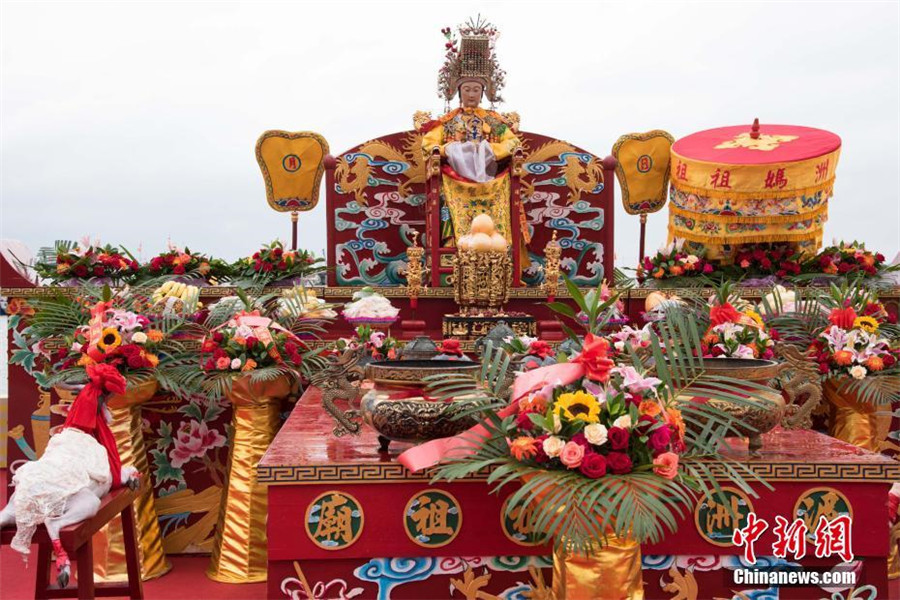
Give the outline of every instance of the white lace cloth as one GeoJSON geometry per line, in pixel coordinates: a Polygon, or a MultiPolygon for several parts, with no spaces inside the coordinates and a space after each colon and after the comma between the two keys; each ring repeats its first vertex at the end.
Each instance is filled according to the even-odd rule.
{"type": "Polygon", "coordinates": [[[51,437],[44,453],[39,460],[26,463],[17,470],[13,478],[15,489],[15,515],[17,530],[10,547],[23,554],[29,553],[32,537],[37,526],[49,519],[57,518],[66,512],[67,502],[77,492],[85,488],[108,489],[112,481],[107,453],[104,447],[92,436],[74,428],[67,428],[51,437]]]}
{"type": "Polygon", "coordinates": [[[453,142],[446,145],[445,154],[450,166],[459,174],[475,182],[484,183],[494,178],[496,174],[496,158],[490,145],[485,139],[478,142],[453,142]]]}

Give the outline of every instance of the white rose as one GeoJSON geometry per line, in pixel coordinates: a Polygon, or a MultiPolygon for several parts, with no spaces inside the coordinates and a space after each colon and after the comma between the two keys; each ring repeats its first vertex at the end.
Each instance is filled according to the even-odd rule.
{"type": "Polygon", "coordinates": [[[856,365],[849,370],[850,374],[853,378],[858,379],[862,379],[866,376],[867,372],[866,368],[860,365],[856,365]]]}
{"type": "Polygon", "coordinates": [[[604,425],[597,423],[588,424],[584,429],[584,435],[588,442],[595,445],[603,445],[607,440],[608,429],[604,425]]]}
{"type": "Polygon", "coordinates": [[[561,430],[562,426],[561,420],[558,414],[554,412],[553,417],[553,432],[558,434],[561,430]]]}
{"type": "Polygon", "coordinates": [[[565,445],[565,441],[558,437],[555,436],[551,436],[543,441],[542,446],[545,453],[551,458],[559,456],[562,450],[565,445]]]}
{"type": "Polygon", "coordinates": [[[231,362],[231,369],[235,370],[240,368],[241,366],[241,360],[238,358],[234,358],[231,362]]]}
{"type": "Polygon", "coordinates": [[[147,342],[148,338],[146,334],[142,332],[135,332],[132,337],[132,342],[136,344],[143,344],[147,342]]]}
{"type": "Polygon", "coordinates": [[[615,420],[613,423],[613,427],[616,427],[626,429],[630,429],[632,426],[632,421],[630,415],[623,415],[615,420]]]}
{"type": "Polygon", "coordinates": [[[614,344],[615,349],[618,351],[623,351],[625,345],[623,341],[616,341],[614,344]]]}

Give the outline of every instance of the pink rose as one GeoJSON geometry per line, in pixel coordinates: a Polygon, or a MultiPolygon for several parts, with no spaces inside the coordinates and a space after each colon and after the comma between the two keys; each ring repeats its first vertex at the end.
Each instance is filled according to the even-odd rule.
{"type": "Polygon", "coordinates": [[[568,469],[577,469],[581,464],[585,453],[584,446],[572,441],[568,441],[565,445],[559,455],[560,460],[568,469]]]}
{"type": "Polygon", "coordinates": [[[216,363],[216,367],[221,370],[225,370],[229,368],[231,361],[226,355],[217,359],[216,363]]]}
{"type": "Polygon", "coordinates": [[[662,477],[671,480],[675,478],[678,472],[678,455],[671,452],[666,452],[654,459],[653,463],[655,472],[662,477]]]}

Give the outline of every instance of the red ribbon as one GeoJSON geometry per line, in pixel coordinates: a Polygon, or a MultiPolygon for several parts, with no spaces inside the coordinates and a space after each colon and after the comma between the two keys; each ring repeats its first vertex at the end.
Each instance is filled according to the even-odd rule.
{"type": "Polygon", "coordinates": [[[111,365],[100,363],[86,366],[89,382],[79,393],[70,408],[64,426],[76,428],[95,437],[107,452],[112,478],[112,487],[121,487],[121,461],[115,439],[101,412],[100,396],[104,394],[125,394],[127,384],[125,378],[111,365]]]}

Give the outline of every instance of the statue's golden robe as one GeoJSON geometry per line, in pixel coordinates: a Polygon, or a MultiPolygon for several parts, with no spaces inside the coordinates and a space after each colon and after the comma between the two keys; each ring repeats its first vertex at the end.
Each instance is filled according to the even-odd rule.
{"type": "MultiPolygon", "coordinates": [[[[442,180],[442,190],[443,201],[448,210],[450,219],[443,222],[442,235],[445,245],[454,245],[458,237],[467,233],[472,219],[481,212],[491,215],[497,230],[511,243],[510,179],[508,169],[492,180],[481,183],[469,181],[455,173],[445,171],[442,180]]],[[[435,148],[439,149],[442,157],[446,157],[446,145],[453,142],[488,142],[496,160],[501,161],[510,157],[520,142],[507,121],[497,112],[479,108],[458,108],[423,126],[422,148],[426,155],[430,155],[435,148]]]]}

